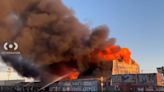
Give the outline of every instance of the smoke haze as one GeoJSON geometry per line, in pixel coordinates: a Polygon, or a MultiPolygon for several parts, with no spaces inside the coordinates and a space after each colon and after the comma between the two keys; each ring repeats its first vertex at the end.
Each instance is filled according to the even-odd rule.
{"type": "Polygon", "coordinates": [[[95,75],[93,76],[99,75],[102,71],[106,71],[111,66],[106,66],[108,68],[102,67],[106,65],[99,63],[93,64],[91,61],[91,53],[96,49],[102,49],[107,46],[111,46],[115,44],[115,39],[109,36],[110,33],[108,28],[104,25],[93,29],[88,28],[88,26],[79,22],[79,20],[74,16],[73,12],[64,5],[61,0],[0,0],[0,45],[3,45],[5,41],[13,42],[14,41],[19,44],[19,50],[22,56],[22,59],[18,59],[18,57],[2,56],[4,62],[8,64],[14,68],[20,75],[27,77],[39,78],[39,76],[43,76],[48,74],[52,76],[56,76],[63,75],[70,71],[74,70],[78,71],[82,75],[95,75]],[[31,68],[36,65],[38,67],[31,68]],[[40,74],[41,70],[44,74],[40,74]],[[89,71],[92,73],[87,73],[89,71]]]}

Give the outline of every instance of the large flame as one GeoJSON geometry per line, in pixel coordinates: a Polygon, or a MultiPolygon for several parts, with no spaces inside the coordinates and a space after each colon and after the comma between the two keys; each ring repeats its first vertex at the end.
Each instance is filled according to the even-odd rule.
{"type": "Polygon", "coordinates": [[[131,53],[129,49],[127,48],[121,48],[118,46],[112,45],[114,46],[109,46],[102,50],[98,49],[96,50],[91,54],[93,62],[94,61],[107,61],[108,62],[114,60],[122,60],[126,63],[129,64],[131,59],[131,53]]]}

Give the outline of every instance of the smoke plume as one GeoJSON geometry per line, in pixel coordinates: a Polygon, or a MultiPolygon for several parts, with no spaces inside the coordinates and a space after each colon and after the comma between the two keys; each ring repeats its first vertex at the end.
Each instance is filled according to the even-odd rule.
{"type": "Polygon", "coordinates": [[[45,73],[42,76],[46,75],[57,76],[66,74],[67,72],[76,70],[82,75],[93,75],[95,76],[107,69],[104,69],[105,64],[99,63],[93,63],[91,59],[91,53],[97,49],[101,50],[107,46],[111,46],[115,44],[115,39],[110,37],[109,36],[109,30],[105,25],[92,29],[88,28],[88,26],[79,22],[77,18],[74,16],[73,12],[64,5],[61,0],[0,0],[0,45],[3,45],[5,41],[13,42],[17,42],[19,45],[19,51],[21,52],[22,58],[18,60],[18,57],[2,56],[5,62],[10,65],[21,75],[26,77],[30,77],[37,78],[41,76],[40,72],[45,73]],[[36,65],[38,67],[33,67],[36,65]]]}
{"type": "Polygon", "coordinates": [[[37,79],[39,78],[40,74],[39,70],[38,70],[34,64],[27,62],[30,60],[25,60],[25,59],[18,55],[9,55],[11,56],[6,55],[2,55],[2,58],[7,65],[8,63],[8,65],[13,67],[21,76],[30,77],[37,79]]]}

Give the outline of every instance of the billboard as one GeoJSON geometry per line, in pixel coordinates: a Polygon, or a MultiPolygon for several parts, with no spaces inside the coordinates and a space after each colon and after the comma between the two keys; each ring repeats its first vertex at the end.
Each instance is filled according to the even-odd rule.
{"type": "Polygon", "coordinates": [[[121,76],[121,78],[122,82],[131,83],[135,83],[136,81],[136,75],[132,74],[127,75],[121,76]]]}
{"type": "Polygon", "coordinates": [[[121,77],[120,75],[113,75],[111,79],[112,79],[112,84],[116,84],[122,82],[121,77]]]}
{"type": "Polygon", "coordinates": [[[134,84],[145,85],[158,85],[158,83],[157,83],[159,79],[157,75],[159,74],[153,73],[147,73],[145,74],[125,74],[113,75],[112,78],[112,83],[113,85],[123,83],[134,83],[132,84],[136,83],[134,84]]]}
{"type": "Polygon", "coordinates": [[[157,74],[153,73],[151,74],[138,74],[137,76],[138,80],[137,83],[140,84],[144,84],[142,85],[146,84],[155,85],[157,84],[157,74]]]}
{"type": "Polygon", "coordinates": [[[58,84],[59,88],[59,90],[62,91],[85,91],[83,92],[90,91],[98,91],[99,89],[99,83],[100,85],[99,80],[94,79],[92,80],[93,79],[89,80],[91,79],[88,80],[84,79],[86,80],[80,79],[77,80],[67,81],[63,81],[59,82],[59,86],[58,84]]]}
{"type": "Polygon", "coordinates": [[[164,86],[164,75],[160,73],[158,73],[157,76],[157,82],[158,86],[164,86]]]}
{"type": "Polygon", "coordinates": [[[112,82],[113,84],[122,83],[135,83],[137,78],[136,79],[136,75],[134,74],[124,74],[122,75],[113,75],[112,78],[112,82]]]}

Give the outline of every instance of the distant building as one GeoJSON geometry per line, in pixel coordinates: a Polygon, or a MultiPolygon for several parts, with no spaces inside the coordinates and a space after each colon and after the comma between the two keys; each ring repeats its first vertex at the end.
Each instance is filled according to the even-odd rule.
{"type": "Polygon", "coordinates": [[[12,86],[16,84],[21,82],[25,82],[25,80],[0,80],[0,86],[12,86]]]}
{"type": "Polygon", "coordinates": [[[158,74],[159,73],[164,75],[164,66],[160,67],[157,67],[158,74]]]}

